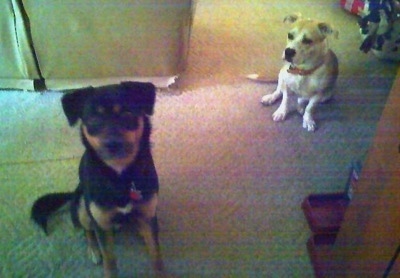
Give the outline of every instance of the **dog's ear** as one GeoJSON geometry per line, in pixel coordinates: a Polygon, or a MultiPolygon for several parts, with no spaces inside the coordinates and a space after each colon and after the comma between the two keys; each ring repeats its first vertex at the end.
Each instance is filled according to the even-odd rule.
{"type": "Polygon", "coordinates": [[[290,24],[295,22],[301,18],[303,16],[299,13],[294,13],[296,14],[291,14],[286,16],[283,21],[285,23],[290,23],[290,24]]]}
{"type": "Polygon", "coordinates": [[[319,23],[318,22],[318,27],[321,33],[325,36],[333,35],[335,39],[336,38],[337,40],[339,32],[333,28],[330,24],[323,22],[319,23]]]}
{"type": "Polygon", "coordinates": [[[88,96],[94,91],[94,87],[89,87],[87,88],[79,89],[72,92],[73,93],[68,93],[63,96],[61,100],[63,109],[69,123],[71,127],[72,126],[76,124],[78,120],[82,118],[83,108],[84,108],[84,104],[88,96]]]}
{"type": "Polygon", "coordinates": [[[129,94],[129,99],[133,105],[137,106],[143,109],[144,113],[148,115],[153,115],[156,96],[156,88],[153,83],[145,82],[121,82],[121,86],[126,89],[129,94]]]}

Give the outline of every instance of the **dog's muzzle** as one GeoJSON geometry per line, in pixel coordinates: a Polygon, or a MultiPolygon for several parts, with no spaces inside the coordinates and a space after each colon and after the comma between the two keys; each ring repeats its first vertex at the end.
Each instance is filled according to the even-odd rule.
{"type": "Polygon", "coordinates": [[[294,57],[296,54],[296,50],[295,50],[291,48],[286,48],[284,52],[284,59],[289,62],[292,62],[294,57]]]}
{"type": "Polygon", "coordinates": [[[115,154],[120,152],[124,149],[123,144],[122,142],[112,141],[104,143],[104,146],[110,154],[115,154]]]}
{"type": "Polygon", "coordinates": [[[110,140],[102,143],[100,150],[98,150],[103,159],[110,159],[123,158],[132,153],[134,147],[132,143],[127,142],[118,140],[110,140]]]}

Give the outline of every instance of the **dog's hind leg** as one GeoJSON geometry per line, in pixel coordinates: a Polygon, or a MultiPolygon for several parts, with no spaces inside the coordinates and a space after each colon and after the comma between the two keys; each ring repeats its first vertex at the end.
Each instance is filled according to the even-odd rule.
{"type": "Polygon", "coordinates": [[[301,98],[298,98],[297,103],[297,111],[302,115],[304,115],[305,109],[307,105],[308,101],[308,99],[303,98],[299,97],[301,98]]]}

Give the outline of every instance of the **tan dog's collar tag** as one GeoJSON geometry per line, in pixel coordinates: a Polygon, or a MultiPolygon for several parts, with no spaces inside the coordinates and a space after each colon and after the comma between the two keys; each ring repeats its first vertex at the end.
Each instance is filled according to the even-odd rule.
{"type": "Polygon", "coordinates": [[[133,201],[141,201],[143,199],[143,195],[142,197],[141,191],[137,190],[134,183],[132,181],[131,189],[129,195],[130,193],[130,199],[133,201]]]}

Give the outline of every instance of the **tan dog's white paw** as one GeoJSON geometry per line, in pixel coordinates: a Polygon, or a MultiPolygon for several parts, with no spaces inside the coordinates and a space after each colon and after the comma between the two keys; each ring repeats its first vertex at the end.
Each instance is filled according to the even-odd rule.
{"type": "Polygon", "coordinates": [[[274,121],[284,121],[286,117],[287,113],[288,112],[283,109],[278,108],[273,114],[272,117],[274,121]]]}
{"type": "Polygon", "coordinates": [[[280,95],[275,92],[274,93],[265,95],[261,98],[261,103],[264,105],[271,105],[278,99],[280,95]]]}
{"type": "Polygon", "coordinates": [[[303,128],[304,128],[311,132],[314,132],[316,129],[317,128],[316,123],[311,117],[304,117],[303,122],[303,128]]]}

